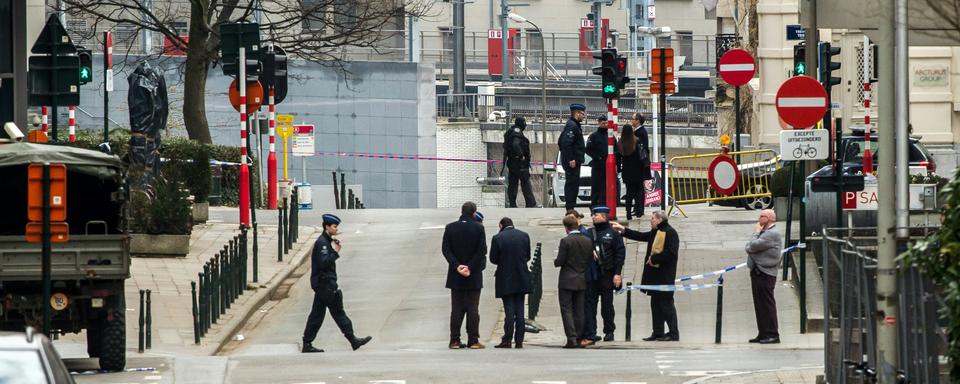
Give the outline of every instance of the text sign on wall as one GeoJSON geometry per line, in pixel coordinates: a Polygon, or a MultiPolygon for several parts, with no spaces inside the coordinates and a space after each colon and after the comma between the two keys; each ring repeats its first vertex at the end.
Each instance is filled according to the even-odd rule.
{"type": "Polygon", "coordinates": [[[935,66],[917,66],[913,67],[913,86],[920,87],[945,87],[949,85],[950,70],[948,66],[940,65],[935,66]]]}

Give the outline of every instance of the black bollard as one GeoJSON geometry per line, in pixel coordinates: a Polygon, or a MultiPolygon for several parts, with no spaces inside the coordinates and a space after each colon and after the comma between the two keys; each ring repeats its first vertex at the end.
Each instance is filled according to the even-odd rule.
{"type": "Polygon", "coordinates": [[[355,196],[355,204],[354,202],[355,209],[362,209],[362,205],[359,198],[355,196]]]}
{"type": "Polygon", "coordinates": [[[141,289],[139,292],[139,319],[138,342],[138,353],[143,353],[145,346],[145,335],[144,331],[145,321],[144,311],[145,299],[145,290],[141,289]]]}
{"type": "Polygon", "coordinates": [[[278,207],[278,244],[277,248],[278,254],[278,262],[283,262],[283,246],[284,242],[283,237],[283,228],[282,230],[283,214],[282,207],[278,207]]]}
{"type": "Polygon", "coordinates": [[[248,234],[246,229],[242,229],[241,232],[240,239],[241,247],[238,262],[244,268],[239,268],[239,272],[242,276],[241,281],[241,289],[245,291],[248,279],[247,271],[245,267],[249,259],[248,242],[248,234]]]}
{"type": "Polygon", "coordinates": [[[151,290],[147,289],[146,292],[146,326],[145,345],[146,349],[152,349],[152,330],[151,332],[152,325],[151,294],[151,290]]]}
{"type": "Polygon", "coordinates": [[[284,241],[283,246],[283,254],[287,254],[289,250],[290,246],[289,241],[289,233],[288,210],[288,202],[286,198],[284,198],[283,213],[282,222],[283,224],[282,229],[284,241]]]}
{"type": "Polygon", "coordinates": [[[632,286],[632,282],[627,282],[626,285],[626,305],[625,318],[626,316],[625,325],[625,339],[628,343],[631,341],[632,327],[632,286]]]}
{"type": "Polygon", "coordinates": [[[333,177],[333,192],[335,204],[335,208],[338,210],[341,209],[338,190],[337,176],[337,172],[333,171],[332,173],[333,177]]]}
{"type": "Polygon", "coordinates": [[[197,281],[191,281],[191,288],[192,310],[193,323],[194,337],[195,344],[199,344],[200,342],[199,320],[198,311],[197,288],[197,281]]]}
{"type": "Polygon", "coordinates": [[[715,335],[715,344],[721,344],[722,323],[723,301],[723,275],[720,275],[717,282],[719,285],[717,292],[716,328],[715,335]]]}
{"type": "Polygon", "coordinates": [[[198,275],[199,286],[197,299],[198,301],[198,315],[197,322],[198,332],[196,332],[200,335],[196,338],[198,339],[204,335],[206,330],[205,326],[206,310],[205,306],[206,304],[204,279],[205,279],[204,275],[201,271],[198,275]]]}
{"type": "Polygon", "coordinates": [[[341,209],[347,208],[346,191],[345,176],[343,172],[341,172],[340,175],[340,205],[341,209]]]}
{"type": "Polygon", "coordinates": [[[348,189],[348,203],[347,208],[350,209],[355,209],[355,197],[352,189],[348,189]]]}
{"type": "Polygon", "coordinates": [[[294,187],[293,192],[293,200],[294,204],[291,206],[291,219],[290,230],[288,235],[290,239],[291,246],[296,243],[298,239],[299,207],[299,191],[298,187],[294,187]]]}
{"type": "Polygon", "coordinates": [[[233,266],[231,261],[232,257],[230,255],[216,254],[214,257],[219,259],[223,272],[223,276],[222,278],[224,287],[223,291],[224,301],[223,301],[225,309],[229,309],[233,300],[233,281],[232,276],[234,272],[232,271],[233,266]]]}
{"type": "MultiPolygon", "coordinates": [[[[253,255],[252,261],[253,283],[258,283],[258,247],[257,224],[255,221],[253,224],[253,230],[252,257],[253,255]]],[[[244,262],[244,272],[246,265],[244,262]]]]}

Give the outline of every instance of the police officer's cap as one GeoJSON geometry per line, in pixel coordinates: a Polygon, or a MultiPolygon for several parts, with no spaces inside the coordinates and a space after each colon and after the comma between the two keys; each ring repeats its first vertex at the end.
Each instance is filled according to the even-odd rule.
{"type": "Polygon", "coordinates": [[[606,122],[608,120],[606,116],[604,115],[602,115],[598,117],[598,122],[606,122]]]}
{"type": "Polygon", "coordinates": [[[603,213],[603,214],[607,214],[610,212],[610,208],[606,206],[595,206],[591,208],[591,210],[592,214],[603,213]]]}
{"type": "Polygon", "coordinates": [[[477,211],[474,216],[474,217],[477,221],[482,222],[484,219],[484,217],[482,213],[478,211],[477,211]]]}
{"type": "Polygon", "coordinates": [[[325,225],[338,225],[341,223],[341,219],[338,217],[332,214],[323,214],[322,217],[324,226],[325,225]]]}
{"type": "Polygon", "coordinates": [[[577,103],[575,103],[570,105],[570,110],[573,111],[584,111],[587,109],[586,108],[583,104],[577,103]]]}

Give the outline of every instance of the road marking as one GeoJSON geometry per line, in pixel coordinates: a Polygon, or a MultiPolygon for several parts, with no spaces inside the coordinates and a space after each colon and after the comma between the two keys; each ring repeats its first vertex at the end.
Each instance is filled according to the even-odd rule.
{"type": "Polygon", "coordinates": [[[406,384],[406,380],[375,380],[373,381],[369,381],[370,384],[406,384]]]}
{"type": "Polygon", "coordinates": [[[418,230],[438,229],[445,229],[446,226],[444,225],[441,225],[437,226],[427,226],[418,228],[418,230]]]}
{"type": "Polygon", "coordinates": [[[564,381],[533,381],[530,383],[535,384],[565,384],[568,382],[564,381]]]}
{"type": "Polygon", "coordinates": [[[608,384],[648,384],[645,382],[611,382],[608,384]]]}
{"type": "Polygon", "coordinates": [[[161,380],[162,378],[162,376],[158,375],[154,375],[152,376],[146,376],[145,375],[144,380],[152,380],[150,381],[157,380],[161,380]]]}

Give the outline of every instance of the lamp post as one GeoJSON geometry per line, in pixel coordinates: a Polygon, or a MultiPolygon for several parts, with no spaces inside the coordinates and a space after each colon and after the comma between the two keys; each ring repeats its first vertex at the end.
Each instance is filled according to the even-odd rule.
{"type": "Polygon", "coordinates": [[[547,108],[546,101],[546,75],[545,37],[540,27],[527,19],[515,13],[511,13],[507,16],[512,20],[519,23],[528,23],[536,29],[540,37],[541,69],[541,91],[542,95],[541,128],[542,164],[542,172],[543,176],[542,187],[541,203],[543,207],[547,207],[547,188],[548,182],[546,162],[547,162],[546,135],[547,116],[546,115],[547,108]]]}

